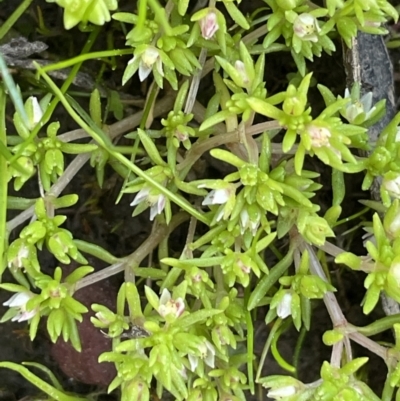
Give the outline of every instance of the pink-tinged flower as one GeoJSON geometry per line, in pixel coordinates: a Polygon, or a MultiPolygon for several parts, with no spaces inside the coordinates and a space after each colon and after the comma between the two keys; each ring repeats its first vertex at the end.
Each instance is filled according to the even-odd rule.
{"type": "MultiPolygon", "coordinates": [[[[205,340],[199,350],[200,352],[200,358],[204,361],[206,365],[212,368],[216,367],[215,366],[215,354],[216,354],[214,346],[207,340],[205,340]]],[[[189,353],[188,357],[191,371],[194,372],[196,369],[198,365],[198,356],[189,353]]]]}
{"type": "Polygon", "coordinates": [[[294,34],[299,38],[304,41],[308,41],[317,42],[318,38],[317,34],[320,30],[317,19],[312,15],[307,13],[303,13],[298,16],[294,21],[293,26],[294,34]]]}
{"type": "Polygon", "coordinates": [[[34,294],[28,291],[24,292],[20,292],[16,293],[7,301],[2,304],[11,308],[15,308],[17,311],[16,315],[10,320],[20,322],[30,320],[38,311],[38,307],[30,311],[26,311],[26,305],[29,300],[34,297],[34,294]]]}
{"type": "Polygon", "coordinates": [[[143,202],[147,202],[150,207],[150,221],[154,220],[155,216],[162,213],[165,207],[166,199],[164,195],[160,194],[152,194],[153,190],[149,187],[144,187],[139,191],[130,205],[135,206],[143,202]]]}
{"type": "Polygon", "coordinates": [[[311,146],[315,148],[320,148],[326,146],[330,146],[330,144],[329,140],[331,136],[330,132],[327,128],[318,126],[311,124],[305,128],[311,140],[311,146]]]}
{"type": "Polygon", "coordinates": [[[158,72],[162,76],[164,76],[163,70],[162,63],[159,50],[153,46],[148,46],[144,52],[139,55],[135,55],[135,57],[128,62],[133,63],[140,56],[139,71],[138,70],[140,82],[143,82],[149,75],[155,66],[158,72]]]}
{"type": "Polygon", "coordinates": [[[166,289],[164,289],[161,295],[160,300],[160,304],[158,308],[158,313],[164,318],[170,315],[177,318],[183,314],[185,307],[184,301],[182,298],[178,298],[175,300],[171,298],[170,292],[166,289]]]}
{"type": "Polygon", "coordinates": [[[288,292],[286,292],[282,298],[277,306],[277,309],[276,309],[278,317],[282,319],[284,319],[291,315],[292,310],[291,312],[292,295],[288,292]]]}
{"type": "Polygon", "coordinates": [[[217,16],[215,12],[211,11],[203,18],[199,21],[201,32],[202,35],[204,39],[208,40],[212,38],[217,31],[218,31],[219,27],[217,19],[217,16]]]}

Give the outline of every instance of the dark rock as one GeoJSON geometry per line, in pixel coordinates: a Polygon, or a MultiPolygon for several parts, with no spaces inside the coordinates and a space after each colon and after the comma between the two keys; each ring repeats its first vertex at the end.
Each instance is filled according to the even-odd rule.
{"type": "Polygon", "coordinates": [[[81,302],[89,309],[88,313],[84,315],[82,323],[78,323],[78,328],[80,336],[82,348],[82,352],[78,352],[68,343],[64,342],[61,336],[52,348],[52,356],[66,375],[80,382],[94,385],[107,386],[117,374],[113,363],[99,363],[98,358],[100,354],[107,351],[111,351],[111,339],[107,338],[100,330],[94,327],[90,321],[90,317],[95,315],[91,308],[92,303],[98,303],[104,305],[115,312],[115,303],[117,292],[115,286],[106,281],[103,281],[77,291],[74,295],[75,299],[81,302]]]}

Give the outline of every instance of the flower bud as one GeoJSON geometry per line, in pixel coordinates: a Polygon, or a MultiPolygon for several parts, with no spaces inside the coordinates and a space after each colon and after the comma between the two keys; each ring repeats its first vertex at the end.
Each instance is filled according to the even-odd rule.
{"type": "Polygon", "coordinates": [[[241,87],[246,87],[249,85],[250,81],[249,77],[245,69],[245,64],[240,60],[236,60],[234,66],[240,78],[241,87]]]}
{"type": "Polygon", "coordinates": [[[199,21],[201,32],[202,35],[204,39],[209,40],[213,37],[216,32],[218,31],[219,27],[217,19],[217,16],[215,12],[211,11],[203,18],[199,21]]]}
{"type": "Polygon", "coordinates": [[[27,99],[27,100],[25,104],[25,109],[27,113],[28,119],[28,128],[31,130],[36,126],[41,119],[43,115],[43,112],[36,97],[32,96],[27,99]]]}

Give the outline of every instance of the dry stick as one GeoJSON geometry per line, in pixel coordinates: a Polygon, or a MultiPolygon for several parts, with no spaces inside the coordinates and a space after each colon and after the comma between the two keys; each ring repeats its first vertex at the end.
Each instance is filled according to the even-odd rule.
{"type": "MultiPolygon", "coordinates": [[[[360,85],[362,94],[368,91],[372,90],[373,96],[373,104],[382,99],[386,99],[386,115],[377,123],[370,127],[368,131],[369,139],[371,143],[376,143],[381,132],[394,116],[396,112],[394,95],[393,70],[387,48],[383,38],[378,35],[373,35],[359,32],[356,38],[352,39],[352,46],[350,50],[343,45],[344,51],[344,63],[348,86],[349,88],[354,82],[360,85]],[[364,87],[362,83],[368,83],[369,87],[364,87]]],[[[386,315],[391,315],[400,313],[400,305],[394,300],[384,293],[381,293],[382,306],[386,315]]],[[[373,199],[380,201],[380,193],[381,177],[375,177],[370,191],[373,199]]]]}
{"type": "MultiPolygon", "coordinates": [[[[176,168],[181,171],[183,170],[196,161],[207,151],[222,145],[229,143],[240,142],[239,133],[239,129],[232,132],[219,134],[213,137],[200,142],[195,143],[187,153],[185,159],[176,168]]],[[[249,128],[246,133],[249,135],[256,135],[268,130],[279,128],[278,122],[274,121],[268,121],[268,122],[257,124],[249,128]]],[[[281,151],[281,144],[272,144],[272,148],[277,152],[281,151]]],[[[215,131],[218,132],[220,128],[216,128],[215,131]]],[[[292,151],[286,153],[291,153],[295,151],[293,148],[292,151]]],[[[194,112],[196,107],[195,106],[193,110],[194,112]]]]}
{"type": "MultiPolygon", "coordinates": [[[[335,296],[332,292],[328,291],[324,296],[323,300],[329,314],[334,327],[343,328],[343,332],[345,335],[343,340],[346,350],[347,356],[351,358],[351,347],[349,342],[349,338],[361,345],[386,361],[388,360],[388,350],[384,347],[360,333],[348,323],[343,313],[335,296]]],[[[308,250],[310,258],[310,271],[327,282],[327,278],[319,261],[314,251],[313,247],[303,242],[303,247],[308,250]]],[[[333,355],[334,351],[339,351],[340,347],[333,349],[332,353],[331,360],[336,361],[340,360],[339,355],[333,355]]]]}
{"type": "Polygon", "coordinates": [[[203,48],[202,48],[201,52],[199,56],[199,62],[202,68],[197,71],[193,77],[187,97],[186,105],[185,106],[184,113],[187,114],[191,113],[195,103],[196,102],[197,94],[199,88],[200,80],[201,82],[203,68],[206,60],[207,54],[207,50],[203,48]]]}
{"type": "Polygon", "coordinates": [[[121,262],[116,263],[97,272],[85,277],[77,282],[75,287],[75,291],[105,279],[111,276],[119,273],[125,270],[126,266],[132,269],[139,266],[145,257],[154,250],[157,245],[171,232],[175,230],[175,228],[187,220],[190,216],[185,212],[180,212],[173,216],[169,225],[164,224],[160,225],[156,231],[151,234],[133,253],[121,260],[121,262]]]}

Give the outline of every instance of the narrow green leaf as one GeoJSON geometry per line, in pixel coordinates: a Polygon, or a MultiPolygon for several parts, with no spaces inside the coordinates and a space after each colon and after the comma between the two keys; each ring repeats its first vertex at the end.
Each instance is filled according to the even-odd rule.
{"type": "Polygon", "coordinates": [[[157,148],[152,140],[147,134],[145,131],[139,128],[138,130],[138,134],[143,145],[148,155],[156,166],[157,165],[163,166],[166,165],[165,161],[162,159],[157,149],[157,148]]]}
{"type": "Polygon", "coordinates": [[[270,289],[279,279],[288,268],[291,264],[293,260],[293,251],[291,248],[286,255],[270,270],[269,274],[264,276],[258,283],[249,298],[249,301],[247,307],[248,310],[251,310],[255,308],[270,289]]]}
{"type": "Polygon", "coordinates": [[[6,368],[16,372],[20,374],[27,380],[41,391],[47,394],[53,399],[57,401],[87,401],[87,398],[81,398],[77,396],[71,396],[67,394],[52,386],[43,380],[38,377],[23,366],[17,364],[12,362],[0,362],[0,368],[6,368]]]}
{"type": "Polygon", "coordinates": [[[183,317],[177,320],[174,324],[175,326],[183,328],[187,328],[196,324],[204,321],[210,317],[215,315],[221,313],[222,311],[214,309],[203,309],[190,314],[183,317]]]}

